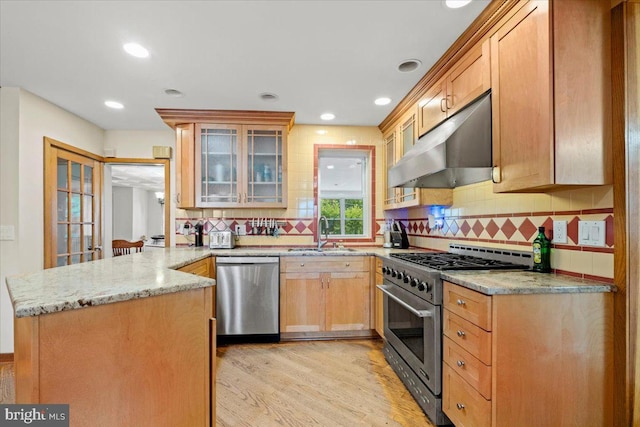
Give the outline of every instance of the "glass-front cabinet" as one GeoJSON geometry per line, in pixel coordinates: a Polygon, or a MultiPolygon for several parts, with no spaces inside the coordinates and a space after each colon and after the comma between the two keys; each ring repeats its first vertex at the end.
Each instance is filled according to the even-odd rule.
{"type": "Polygon", "coordinates": [[[195,207],[211,208],[216,207],[286,207],[286,127],[280,126],[206,124],[205,124],[196,125],[195,147],[195,207]]]}

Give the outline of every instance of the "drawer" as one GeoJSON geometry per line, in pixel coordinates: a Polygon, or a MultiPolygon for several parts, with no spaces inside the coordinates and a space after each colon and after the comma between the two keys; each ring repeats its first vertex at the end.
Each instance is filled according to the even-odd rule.
{"type": "Polygon", "coordinates": [[[448,337],[444,337],[443,344],[443,361],[454,371],[487,399],[491,400],[491,366],[486,365],[477,358],[456,344],[448,337]]]}
{"type": "Polygon", "coordinates": [[[179,271],[196,275],[204,277],[212,277],[211,272],[211,258],[206,258],[184,266],[178,269],[179,271]]]}
{"type": "Polygon", "coordinates": [[[448,337],[455,343],[487,365],[491,365],[491,333],[486,331],[461,317],[445,309],[443,312],[443,334],[448,337]]]}
{"type": "Polygon", "coordinates": [[[443,364],[443,391],[442,406],[445,413],[457,427],[489,427],[491,424],[491,401],[487,400],[476,390],[471,386],[446,364],[443,364]]]}
{"type": "Polygon", "coordinates": [[[369,271],[369,259],[365,256],[330,256],[312,255],[301,257],[281,257],[281,272],[285,273],[298,272],[325,272],[329,273],[338,272],[353,272],[351,271],[365,272],[369,271]]]}
{"type": "Polygon", "coordinates": [[[492,305],[492,300],[490,296],[444,281],[444,291],[443,304],[445,308],[456,314],[488,331],[491,331],[492,305]]]}

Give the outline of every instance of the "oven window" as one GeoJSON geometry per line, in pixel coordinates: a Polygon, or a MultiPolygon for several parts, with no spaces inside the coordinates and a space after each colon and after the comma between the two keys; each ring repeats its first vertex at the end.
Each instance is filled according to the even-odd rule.
{"type": "Polygon", "coordinates": [[[387,298],[388,302],[388,327],[397,338],[401,340],[423,364],[425,360],[424,355],[424,319],[413,314],[405,308],[390,298],[387,298]]]}

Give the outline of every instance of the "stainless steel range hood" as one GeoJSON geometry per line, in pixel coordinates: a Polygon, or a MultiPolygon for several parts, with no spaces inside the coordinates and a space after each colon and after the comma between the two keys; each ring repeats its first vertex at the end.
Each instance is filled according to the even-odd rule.
{"type": "Polygon", "coordinates": [[[492,159],[491,106],[490,93],[487,93],[418,139],[414,147],[407,152],[388,172],[388,183],[390,187],[451,188],[491,179],[492,159]]]}

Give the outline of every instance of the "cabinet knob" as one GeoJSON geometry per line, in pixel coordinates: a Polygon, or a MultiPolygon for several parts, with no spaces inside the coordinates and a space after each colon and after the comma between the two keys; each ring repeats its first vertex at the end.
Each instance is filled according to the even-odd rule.
{"type": "Polygon", "coordinates": [[[457,334],[459,337],[463,337],[465,336],[465,332],[461,330],[457,330],[457,334]]]}
{"type": "Polygon", "coordinates": [[[463,410],[465,407],[465,405],[461,403],[457,403],[456,406],[459,410],[463,410]]]}
{"type": "Polygon", "coordinates": [[[300,263],[300,267],[304,267],[305,264],[304,263],[300,263]]]}
{"type": "Polygon", "coordinates": [[[462,306],[466,304],[466,301],[459,299],[457,299],[457,305],[462,306]]]}
{"type": "Polygon", "coordinates": [[[345,263],[345,266],[348,267],[350,266],[350,263],[345,263]]]}
{"type": "Polygon", "coordinates": [[[465,364],[466,363],[462,360],[458,360],[456,363],[458,367],[463,367],[465,364]]]}

